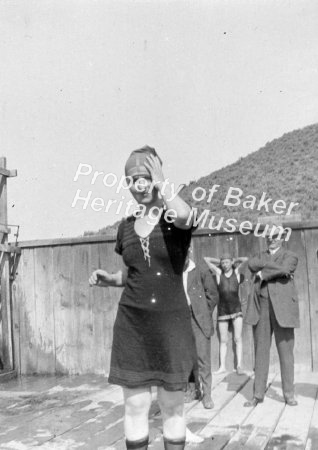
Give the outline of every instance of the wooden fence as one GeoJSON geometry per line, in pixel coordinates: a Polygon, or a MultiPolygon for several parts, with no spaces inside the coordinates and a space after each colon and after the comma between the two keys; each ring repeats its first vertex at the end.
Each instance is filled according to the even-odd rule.
{"type": "MultiPolygon", "coordinates": [[[[109,369],[112,329],[120,296],[121,289],[89,287],[88,282],[89,274],[96,268],[107,268],[115,271],[120,268],[121,261],[114,251],[115,239],[111,237],[94,236],[85,238],[28,242],[20,243],[22,253],[18,269],[18,274],[13,286],[13,315],[14,365],[20,374],[81,374],[86,373],[107,374],[109,369]]],[[[317,259],[318,239],[318,223],[301,223],[293,225],[293,232],[286,246],[298,254],[299,260],[295,281],[298,290],[301,315],[301,328],[296,330],[295,360],[298,369],[309,370],[318,370],[318,267],[317,259]]],[[[197,262],[202,261],[203,256],[219,256],[225,249],[230,249],[235,256],[250,256],[265,247],[265,239],[238,233],[207,232],[200,230],[194,236],[194,255],[197,262]]],[[[243,338],[244,368],[253,369],[253,344],[251,327],[244,325],[243,338]]],[[[241,291],[244,312],[245,311],[251,275],[247,269],[241,291]]],[[[214,334],[211,345],[213,370],[218,368],[218,335],[214,334]]],[[[229,343],[228,360],[228,369],[233,367],[233,344],[229,343]]],[[[271,361],[272,369],[278,362],[276,351],[273,345],[271,361]]]]}

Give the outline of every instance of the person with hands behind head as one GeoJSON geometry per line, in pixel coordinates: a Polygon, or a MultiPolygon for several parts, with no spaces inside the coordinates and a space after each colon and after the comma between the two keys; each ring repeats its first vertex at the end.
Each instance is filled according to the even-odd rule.
{"type": "Polygon", "coordinates": [[[173,186],[163,176],[162,163],[154,149],[147,146],[131,152],[125,166],[125,173],[131,182],[130,191],[138,205],[137,211],[131,216],[121,222],[118,229],[115,251],[122,256],[126,269],[112,275],[104,271],[95,271],[90,278],[90,284],[100,286],[119,286],[124,285],[114,326],[109,382],[123,387],[125,410],[124,425],[127,449],[148,449],[149,431],[148,416],[151,403],[151,387],[156,385],[163,423],[164,450],[184,450],[186,429],[184,405],[184,394],[189,376],[196,362],[195,344],[191,326],[191,317],[183,286],[183,271],[193,229],[190,219],[191,208],[174,192],[173,186]]]}
{"type": "Polygon", "coordinates": [[[249,297],[245,319],[246,323],[253,326],[253,330],[255,354],[255,369],[254,392],[253,398],[244,405],[248,407],[256,405],[264,400],[269,370],[271,339],[274,332],[276,345],[279,357],[282,382],[282,388],[285,402],[292,407],[297,405],[294,395],[294,328],[299,327],[299,306],[293,278],[298,262],[297,254],[283,248],[283,243],[285,235],[282,228],[274,225],[266,234],[267,250],[251,258],[248,264],[250,271],[254,274],[252,290],[249,297]]]}
{"type": "Polygon", "coordinates": [[[229,254],[224,254],[220,259],[209,257],[204,258],[210,270],[214,273],[216,277],[219,295],[218,314],[217,320],[220,336],[219,356],[220,360],[220,368],[214,373],[218,374],[226,372],[226,359],[228,339],[228,334],[229,322],[232,321],[234,333],[235,348],[237,365],[236,370],[237,374],[241,376],[244,372],[242,370],[242,330],[243,318],[241,304],[239,296],[239,286],[242,282],[244,277],[238,271],[244,263],[249,259],[245,257],[234,258],[229,254]]]}

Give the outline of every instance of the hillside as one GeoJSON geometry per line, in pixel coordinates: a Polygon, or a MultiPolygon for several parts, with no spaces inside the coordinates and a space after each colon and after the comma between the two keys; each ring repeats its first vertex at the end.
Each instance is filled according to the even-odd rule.
{"type": "MultiPolygon", "coordinates": [[[[268,143],[263,147],[236,162],[197,180],[192,182],[183,188],[181,195],[190,205],[197,208],[199,213],[205,210],[211,211],[209,215],[214,215],[216,219],[221,217],[238,219],[238,221],[247,220],[254,222],[261,216],[273,216],[282,217],[276,211],[286,214],[291,202],[300,204],[292,207],[291,214],[301,215],[302,220],[309,220],[318,219],[318,184],[316,180],[318,172],[318,123],[310,126],[284,134],[283,136],[268,143]],[[232,194],[238,195],[240,188],[243,192],[240,198],[236,200],[232,198],[228,202],[232,204],[237,202],[239,206],[232,206],[224,204],[230,188],[235,188],[232,194]],[[265,199],[271,198],[273,200],[268,203],[268,213],[264,205],[257,210],[262,194],[266,192],[265,199]],[[214,193],[211,201],[207,202],[209,190],[214,185],[219,185],[218,190],[214,193]],[[204,189],[208,195],[202,200],[197,202],[194,198],[204,194],[204,189]],[[284,201],[276,203],[280,208],[273,209],[273,204],[279,200],[284,201]],[[253,205],[253,197],[244,198],[251,195],[256,198],[253,205]],[[286,209],[282,207],[285,201],[286,209]]],[[[118,223],[98,231],[100,233],[114,232],[118,223]]]]}
{"type": "Polygon", "coordinates": [[[258,212],[257,204],[263,192],[267,192],[266,198],[272,198],[271,206],[276,200],[284,200],[288,205],[292,201],[300,204],[291,211],[296,214],[301,214],[302,220],[318,218],[318,186],[317,182],[318,164],[318,123],[307,127],[284,134],[283,136],[268,143],[265,146],[232,164],[196,181],[191,183],[183,189],[182,196],[186,201],[200,210],[209,209],[218,217],[236,217],[241,220],[247,219],[255,221],[260,216],[275,214],[272,209],[267,213],[263,208],[258,212]],[[199,202],[194,200],[192,196],[193,190],[199,186],[207,190],[215,184],[220,185],[218,192],[214,194],[213,199],[209,205],[205,200],[199,202]],[[239,206],[225,206],[224,201],[230,187],[242,189],[243,193],[239,206]],[[257,202],[253,209],[245,209],[242,205],[246,195],[256,196],[257,202]]]}

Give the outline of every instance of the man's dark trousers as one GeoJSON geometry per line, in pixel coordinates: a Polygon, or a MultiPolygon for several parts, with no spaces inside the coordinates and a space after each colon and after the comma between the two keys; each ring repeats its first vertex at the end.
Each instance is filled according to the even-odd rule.
{"type": "Polygon", "coordinates": [[[195,371],[196,373],[194,374],[196,382],[200,378],[202,384],[203,394],[211,394],[212,383],[211,364],[211,341],[210,337],[206,337],[202,331],[196,320],[191,307],[191,322],[196,344],[198,366],[195,371]]]}
{"type": "Polygon", "coordinates": [[[197,366],[194,370],[194,376],[196,387],[198,388],[200,377],[202,384],[203,396],[210,397],[211,393],[212,378],[211,369],[211,336],[214,332],[213,317],[212,319],[213,311],[218,302],[218,293],[216,283],[210,272],[207,268],[198,265],[192,270],[188,274],[187,290],[191,303],[190,307],[192,328],[195,339],[197,354],[197,366]]]}
{"type": "Polygon", "coordinates": [[[282,389],[285,399],[294,397],[294,356],[293,352],[294,346],[294,328],[281,327],[277,321],[268,292],[264,290],[260,296],[260,317],[258,323],[253,327],[255,348],[255,372],[254,397],[258,399],[263,400],[265,393],[267,382],[269,369],[271,340],[273,332],[275,337],[276,345],[279,357],[282,382],[282,389]]]}

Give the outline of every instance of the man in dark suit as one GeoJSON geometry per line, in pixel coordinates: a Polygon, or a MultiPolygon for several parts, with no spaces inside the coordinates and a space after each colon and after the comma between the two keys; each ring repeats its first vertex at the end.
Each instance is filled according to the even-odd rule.
{"type": "Polygon", "coordinates": [[[297,405],[294,395],[294,328],[299,327],[299,308],[297,295],[294,284],[294,274],[298,261],[297,255],[290,251],[286,250],[282,247],[284,238],[279,227],[273,227],[267,238],[267,251],[250,259],[248,264],[249,268],[254,275],[254,283],[246,311],[245,322],[253,326],[255,354],[255,370],[254,393],[253,399],[245,404],[245,406],[254,406],[263,401],[267,383],[269,368],[271,339],[273,331],[279,356],[283,393],[286,403],[291,406],[297,405]]]}
{"type": "Polygon", "coordinates": [[[192,327],[195,339],[198,359],[198,366],[194,371],[195,389],[190,389],[186,396],[187,401],[189,401],[202,396],[202,400],[203,406],[207,409],[211,409],[214,405],[211,396],[212,379],[211,366],[211,337],[214,333],[214,329],[212,317],[213,311],[218,301],[218,293],[216,284],[210,271],[206,267],[197,266],[191,258],[192,249],[190,248],[186,262],[183,277],[184,285],[189,307],[191,311],[191,319],[192,327]]]}

